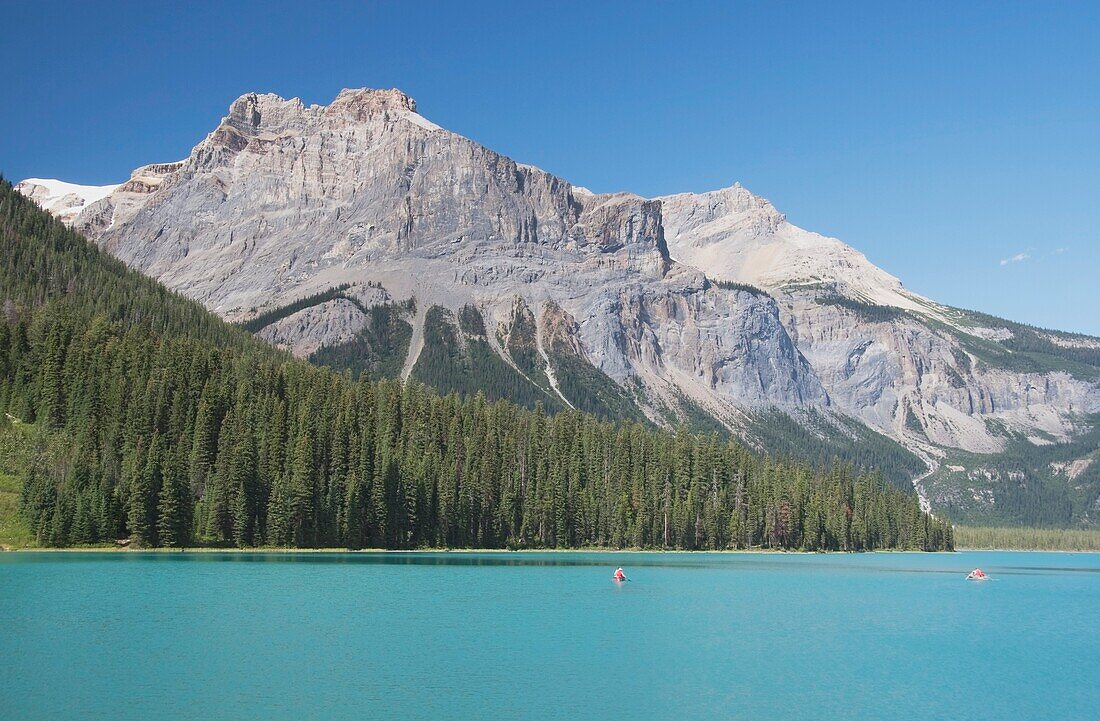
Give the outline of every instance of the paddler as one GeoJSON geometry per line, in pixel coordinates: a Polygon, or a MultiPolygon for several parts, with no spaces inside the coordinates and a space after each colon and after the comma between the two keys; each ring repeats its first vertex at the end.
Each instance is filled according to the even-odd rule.
{"type": "Polygon", "coordinates": [[[625,573],[621,567],[618,567],[614,573],[614,580],[619,581],[625,581],[626,579],[625,573]]]}

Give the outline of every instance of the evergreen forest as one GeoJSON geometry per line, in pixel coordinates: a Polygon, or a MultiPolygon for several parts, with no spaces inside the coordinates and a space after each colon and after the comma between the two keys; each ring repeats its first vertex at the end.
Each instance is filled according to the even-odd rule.
{"type": "Polygon", "coordinates": [[[629,547],[673,549],[763,548],[856,551],[883,548],[937,550],[953,548],[949,524],[921,512],[916,496],[840,462],[822,467],[756,454],[726,437],[662,430],[638,421],[615,422],[571,409],[552,414],[537,403],[532,410],[482,395],[441,395],[424,385],[336,371],[289,357],[109,256],[0,182],[0,474],[21,484],[16,513],[39,546],[110,545],[123,538],[136,547],[241,546],[381,548],[464,547],[495,548],[629,547]]]}

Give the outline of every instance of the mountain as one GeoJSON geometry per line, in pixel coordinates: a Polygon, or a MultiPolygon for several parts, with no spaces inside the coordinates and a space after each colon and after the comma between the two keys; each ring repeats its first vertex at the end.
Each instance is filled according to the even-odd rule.
{"type": "MultiPolygon", "coordinates": [[[[914,549],[951,550],[953,531],[945,521],[922,513],[917,499],[874,476],[756,457],[734,441],[625,423],[613,424],[574,410],[550,416],[509,403],[434,394],[417,382],[357,379],[292,358],[106,254],[0,182],[0,544],[61,546],[120,543],[137,547],[252,546],[559,548],[581,546],[711,549],[757,546],[814,550],[914,549]]],[[[468,312],[459,319],[469,335],[478,331],[468,312]]]]}
{"type": "Polygon", "coordinates": [[[125,262],[277,345],[320,364],[424,381],[442,391],[482,392],[554,411],[573,407],[607,417],[732,431],[760,450],[848,459],[917,486],[926,504],[955,518],[1057,524],[1090,523],[1100,511],[1100,480],[1094,431],[1100,414],[1100,339],[1024,326],[925,300],[843,242],[794,227],[770,203],[741,187],[649,199],[626,193],[595,194],[532,166],[520,164],[424,119],[411,98],[397,90],[345,90],[327,107],[262,93],[241,96],[221,122],[183,161],[145,166],[67,221],[125,262]]]}

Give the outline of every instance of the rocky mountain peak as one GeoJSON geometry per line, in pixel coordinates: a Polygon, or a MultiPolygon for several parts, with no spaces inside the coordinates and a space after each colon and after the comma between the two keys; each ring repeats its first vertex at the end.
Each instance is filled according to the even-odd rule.
{"type": "Polygon", "coordinates": [[[362,116],[382,110],[396,110],[416,113],[417,108],[416,101],[398,89],[344,88],[327,108],[330,113],[344,112],[357,116],[362,116]]]}
{"type": "Polygon", "coordinates": [[[304,106],[299,98],[285,99],[273,93],[249,93],[239,97],[230,105],[228,114],[222,121],[223,125],[231,125],[240,130],[259,129],[262,125],[271,126],[280,118],[290,115],[298,115],[304,111],[304,106]]]}
{"type": "Polygon", "coordinates": [[[250,137],[275,137],[287,134],[306,134],[319,123],[348,122],[359,124],[384,116],[403,118],[422,128],[432,130],[439,129],[417,114],[415,101],[398,89],[380,89],[359,88],[342,90],[328,106],[314,105],[306,107],[299,98],[286,99],[274,93],[248,93],[239,97],[230,105],[228,113],[211,136],[213,143],[240,149],[250,137]]]}
{"type": "Polygon", "coordinates": [[[742,235],[760,236],[774,234],[786,221],[786,217],[776,209],[770,201],[754,194],[737,182],[731,186],[701,193],[681,193],[660,198],[666,209],[666,216],[673,220],[669,224],[679,234],[690,233],[700,228],[716,223],[721,227],[709,229],[728,232],[733,231],[742,235]]]}

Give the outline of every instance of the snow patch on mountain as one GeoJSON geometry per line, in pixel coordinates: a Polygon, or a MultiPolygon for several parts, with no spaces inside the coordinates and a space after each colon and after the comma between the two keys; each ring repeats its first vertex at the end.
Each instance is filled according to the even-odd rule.
{"type": "Polygon", "coordinates": [[[424,117],[418,113],[413,111],[404,110],[397,113],[404,119],[424,129],[432,132],[442,130],[442,128],[424,117]]]}
{"type": "Polygon", "coordinates": [[[88,206],[106,197],[119,188],[121,184],[115,184],[98,186],[92,185],[81,185],[54,179],[28,178],[16,184],[16,190],[35,202],[41,207],[65,222],[71,222],[88,206]]]}

